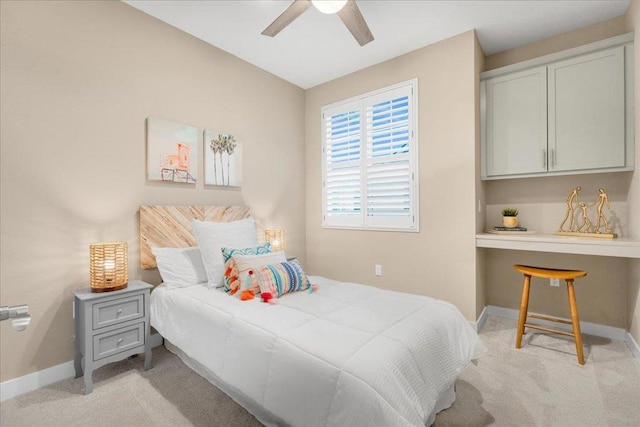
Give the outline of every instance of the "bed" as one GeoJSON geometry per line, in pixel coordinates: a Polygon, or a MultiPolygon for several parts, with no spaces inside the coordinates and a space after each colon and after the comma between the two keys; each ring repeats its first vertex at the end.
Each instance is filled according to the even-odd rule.
{"type": "MultiPolygon", "coordinates": [[[[186,364],[220,388],[266,425],[319,426],[420,426],[433,424],[436,413],[450,406],[455,401],[454,382],[466,366],[486,350],[474,330],[453,305],[432,298],[384,290],[360,284],[340,282],[317,276],[310,276],[311,282],[319,286],[316,292],[297,292],[285,295],[275,304],[265,304],[258,298],[246,302],[230,296],[221,289],[211,289],[201,285],[172,288],[162,283],[151,294],[151,325],[164,337],[167,348],[178,355],[186,364]]],[[[165,244],[175,224],[188,222],[188,218],[176,222],[175,217],[205,211],[157,207],[141,207],[141,253],[148,247],[165,244]],[[151,235],[155,229],[161,236],[158,241],[151,235]]],[[[244,218],[249,213],[235,209],[233,218],[244,218]]],[[[180,234],[189,234],[186,227],[179,227],[180,234]]]]}

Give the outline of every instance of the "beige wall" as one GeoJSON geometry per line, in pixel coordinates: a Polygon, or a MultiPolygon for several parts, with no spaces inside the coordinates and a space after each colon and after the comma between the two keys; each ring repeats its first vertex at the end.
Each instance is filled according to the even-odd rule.
{"type": "Polygon", "coordinates": [[[307,266],[310,272],[341,280],[366,283],[385,288],[427,295],[453,302],[469,320],[476,320],[476,252],[475,248],[476,212],[475,190],[476,186],[476,90],[475,61],[476,45],[474,32],[471,31],[310,89],[306,93],[306,149],[307,266]],[[322,229],[320,106],[418,77],[419,129],[420,233],[384,232],[322,229]],[[374,263],[383,265],[383,277],[374,277],[374,263]]]}
{"type": "Polygon", "coordinates": [[[625,17],[621,16],[555,36],[528,44],[524,46],[508,50],[487,56],[485,60],[485,70],[489,70],[531,59],[605,39],[623,34],[631,31],[625,21],[625,17]]]}
{"type": "MultiPolygon", "coordinates": [[[[637,279],[634,287],[630,266],[638,262],[625,259],[530,252],[524,251],[485,250],[486,260],[485,269],[487,304],[510,308],[519,309],[522,277],[511,267],[517,263],[562,268],[585,269],[589,276],[577,281],[576,292],[581,320],[611,326],[628,329],[630,324],[629,315],[633,307],[627,304],[628,292],[637,291],[637,279]]],[[[485,187],[487,227],[500,224],[501,220],[500,210],[507,206],[517,206],[520,210],[519,219],[523,226],[536,231],[550,233],[557,229],[566,211],[565,198],[570,189],[581,185],[583,198],[595,197],[598,188],[602,187],[606,189],[611,202],[611,216],[616,232],[624,236],[638,234],[632,223],[640,209],[631,209],[633,193],[640,193],[640,187],[637,183],[638,173],[631,172],[487,181],[485,187]]],[[[623,16],[486,57],[485,71],[623,34],[633,30],[623,16]]],[[[532,290],[532,310],[563,317],[569,317],[566,299],[566,287],[551,288],[547,282],[539,280],[532,290]]]]}
{"type": "MultiPolygon", "coordinates": [[[[69,361],[73,356],[72,290],[88,286],[88,244],[122,239],[129,243],[130,277],[159,282],[158,272],[143,274],[139,271],[137,213],[139,204],[247,204],[261,226],[284,226],[289,253],[304,258],[305,244],[304,213],[304,94],[303,90],[148,16],[121,2],[1,2],[1,214],[0,304],[9,305],[28,303],[33,323],[22,333],[13,332],[9,322],[1,323],[0,372],[3,381],[69,361]],[[244,183],[242,191],[205,188],[200,181],[195,185],[148,183],[145,179],[145,118],[152,115],[199,127],[230,132],[245,144],[244,183]]],[[[199,179],[204,175],[200,164],[199,179]]]]}
{"type": "MultiPolygon", "coordinates": [[[[487,304],[515,309],[519,309],[523,279],[522,275],[513,269],[513,264],[524,264],[544,266],[551,268],[583,269],[588,272],[587,277],[576,281],[575,287],[580,319],[584,321],[626,329],[627,316],[626,309],[627,269],[628,259],[622,258],[561,254],[551,254],[538,252],[499,250],[486,250],[487,304]]],[[[548,314],[571,319],[568,305],[566,285],[562,282],[559,287],[551,287],[548,280],[534,278],[530,298],[529,311],[548,314]]]]}
{"type": "MultiPolygon", "coordinates": [[[[635,31],[634,50],[635,61],[634,65],[635,75],[635,136],[636,140],[635,161],[636,168],[630,186],[627,199],[629,215],[629,234],[640,240],[640,120],[639,116],[640,110],[640,1],[632,1],[626,16],[627,29],[635,31]]],[[[628,328],[635,341],[640,345],[640,260],[629,261],[629,269],[627,301],[628,306],[628,328]]]]}

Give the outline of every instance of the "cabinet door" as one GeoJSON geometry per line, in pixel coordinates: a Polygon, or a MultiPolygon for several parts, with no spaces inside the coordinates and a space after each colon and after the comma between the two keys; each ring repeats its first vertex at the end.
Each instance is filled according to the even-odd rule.
{"type": "Polygon", "coordinates": [[[623,46],[558,62],[548,66],[549,92],[549,171],[558,171],[620,167],[625,166],[625,104],[624,53],[623,46]]]}
{"type": "Polygon", "coordinates": [[[547,124],[547,97],[546,66],[532,69],[493,78],[486,81],[486,164],[487,176],[512,175],[546,172],[547,124]]]}

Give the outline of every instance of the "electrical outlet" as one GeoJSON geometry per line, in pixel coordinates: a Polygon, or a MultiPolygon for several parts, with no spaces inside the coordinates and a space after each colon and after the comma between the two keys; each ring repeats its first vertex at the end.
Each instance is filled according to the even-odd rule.
{"type": "Polygon", "coordinates": [[[560,283],[560,282],[559,278],[551,278],[550,281],[550,286],[555,287],[559,287],[560,283]]]}
{"type": "Polygon", "coordinates": [[[382,276],[382,266],[380,265],[375,265],[375,275],[378,276],[382,276]]]}

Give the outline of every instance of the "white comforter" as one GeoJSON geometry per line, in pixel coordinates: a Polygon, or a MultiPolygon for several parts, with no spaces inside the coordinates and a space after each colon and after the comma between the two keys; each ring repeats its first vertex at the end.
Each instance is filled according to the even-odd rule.
{"type": "Polygon", "coordinates": [[[365,285],[338,282],[312,275],[311,282],[319,284],[319,290],[312,294],[300,292],[283,296],[278,305],[266,304],[257,300],[240,301],[219,290],[210,290],[202,285],[170,290],[161,285],[151,294],[151,324],[163,336],[222,380],[284,423],[295,426],[422,426],[431,421],[436,403],[471,360],[481,355],[486,350],[474,330],[453,305],[431,298],[383,290],[365,285]]]}

